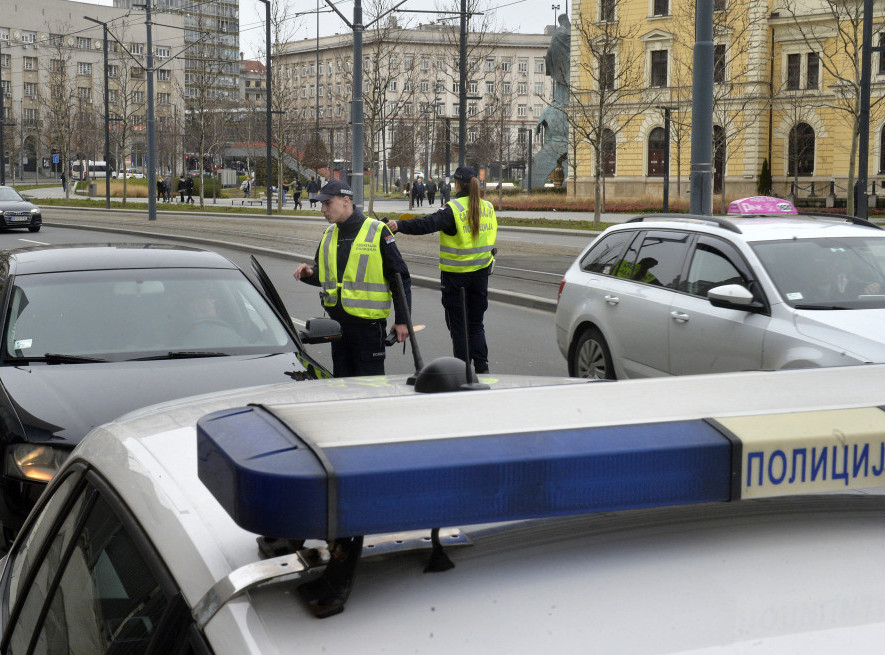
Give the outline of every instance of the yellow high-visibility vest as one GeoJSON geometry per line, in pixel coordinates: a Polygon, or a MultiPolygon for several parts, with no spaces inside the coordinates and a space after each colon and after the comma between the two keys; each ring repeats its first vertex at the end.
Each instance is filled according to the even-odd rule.
{"type": "Polygon", "coordinates": [[[485,200],[480,199],[480,224],[478,234],[474,237],[467,219],[468,211],[466,198],[458,198],[447,202],[454,214],[457,231],[455,237],[439,231],[440,246],[439,269],[449,272],[469,272],[482,269],[490,265],[493,259],[492,251],[496,242],[497,223],[494,209],[491,203],[485,200]]]}
{"type": "Polygon", "coordinates": [[[322,289],[322,301],[325,306],[335,306],[340,295],[342,308],[350,315],[371,320],[384,319],[389,316],[392,294],[383,272],[383,263],[380,247],[383,223],[366,217],[354,241],[343,274],[339,279],[337,263],[338,226],[333,224],[325,231],[319,251],[319,277],[322,289]]]}

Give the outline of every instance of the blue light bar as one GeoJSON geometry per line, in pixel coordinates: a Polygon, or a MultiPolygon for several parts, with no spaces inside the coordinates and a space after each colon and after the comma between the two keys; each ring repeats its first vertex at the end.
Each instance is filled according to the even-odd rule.
{"type": "Polygon", "coordinates": [[[331,447],[318,447],[307,434],[299,434],[297,420],[282,421],[272,408],[246,407],[211,413],[198,421],[199,477],[239,526],[258,534],[295,539],[321,539],[428,528],[660,506],[725,501],[732,499],[732,442],[704,419],[558,430],[542,430],[413,441],[349,444],[344,440],[331,447]]]}

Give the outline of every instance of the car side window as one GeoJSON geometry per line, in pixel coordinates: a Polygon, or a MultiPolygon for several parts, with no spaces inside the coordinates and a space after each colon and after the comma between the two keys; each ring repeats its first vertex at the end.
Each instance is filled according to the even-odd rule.
{"type": "Polygon", "coordinates": [[[581,268],[586,272],[610,275],[615,266],[621,258],[625,248],[636,235],[636,231],[626,230],[612,233],[603,238],[591,248],[581,263],[581,268]]]}
{"type": "Polygon", "coordinates": [[[647,233],[635,258],[625,257],[617,266],[614,275],[657,286],[678,289],[683,271],[691,237],[688,233],[660,230],[647,233]]]}
{"type": "Polygon", "coordinates": [[[713,244],[701,241],[695,249],[687,277],[681,289],[690,294],[706,298],[709,290],[715,287],[728,284],[740,284],[746,288],[750,288],[748,281],[738,268],[724,252],[713,244]]]}
{"type": "Polygon", "coordinates": [[[89,484],[83,486],[65,519],[42,548],[37,543],[41,557],[32,571],[24,570],[23,597],[10,616],[12,633],[8,643],[8,653],[57,653],[142,653],[170,640],[170,622],[175,624],[179,645],[184,639],[181,632],[186,626],[167,609],[179,610],[180,601],[173,606],[174,596],[169,593],[169,583],[164,581],[151,564],[152,554],[144,551],[143,542],[96,487],[89,484]]]}

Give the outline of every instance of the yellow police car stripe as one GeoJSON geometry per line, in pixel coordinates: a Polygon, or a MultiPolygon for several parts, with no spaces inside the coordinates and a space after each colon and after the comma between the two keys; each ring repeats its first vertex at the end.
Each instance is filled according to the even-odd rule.
{"type": "Polygon", "coordinates": [[[879,407],[869,407],[747,416],[721,417],[709,421],[736,442],[733,469],[733,500],[815,493],[885,486],[885,413],[879,407]]]}

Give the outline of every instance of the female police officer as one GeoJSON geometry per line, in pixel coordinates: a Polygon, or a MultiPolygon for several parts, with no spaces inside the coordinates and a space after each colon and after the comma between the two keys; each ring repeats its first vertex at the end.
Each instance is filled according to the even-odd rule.
{"type": "Polygon", "coordinates": [[[435,213],[408,221],[389,221],[388,226],[392,231],[407,234],[426,234],[439,231],[442,303],[445,310],[446,323],[451,334],[454,355],[468,363],[472,360],[476,373],[488,373],[488,351],[482,318],[488,306],[488,279],[493,261],[497,227],[495,212],[491,203],[480,198],[480,188],[475,169],[462,165],[454,173],[456,196],[435,213]],[[465,295],[469,352],[465,340],[463,315],[465,308],[461,298],[463,288],[465,295]]]}

